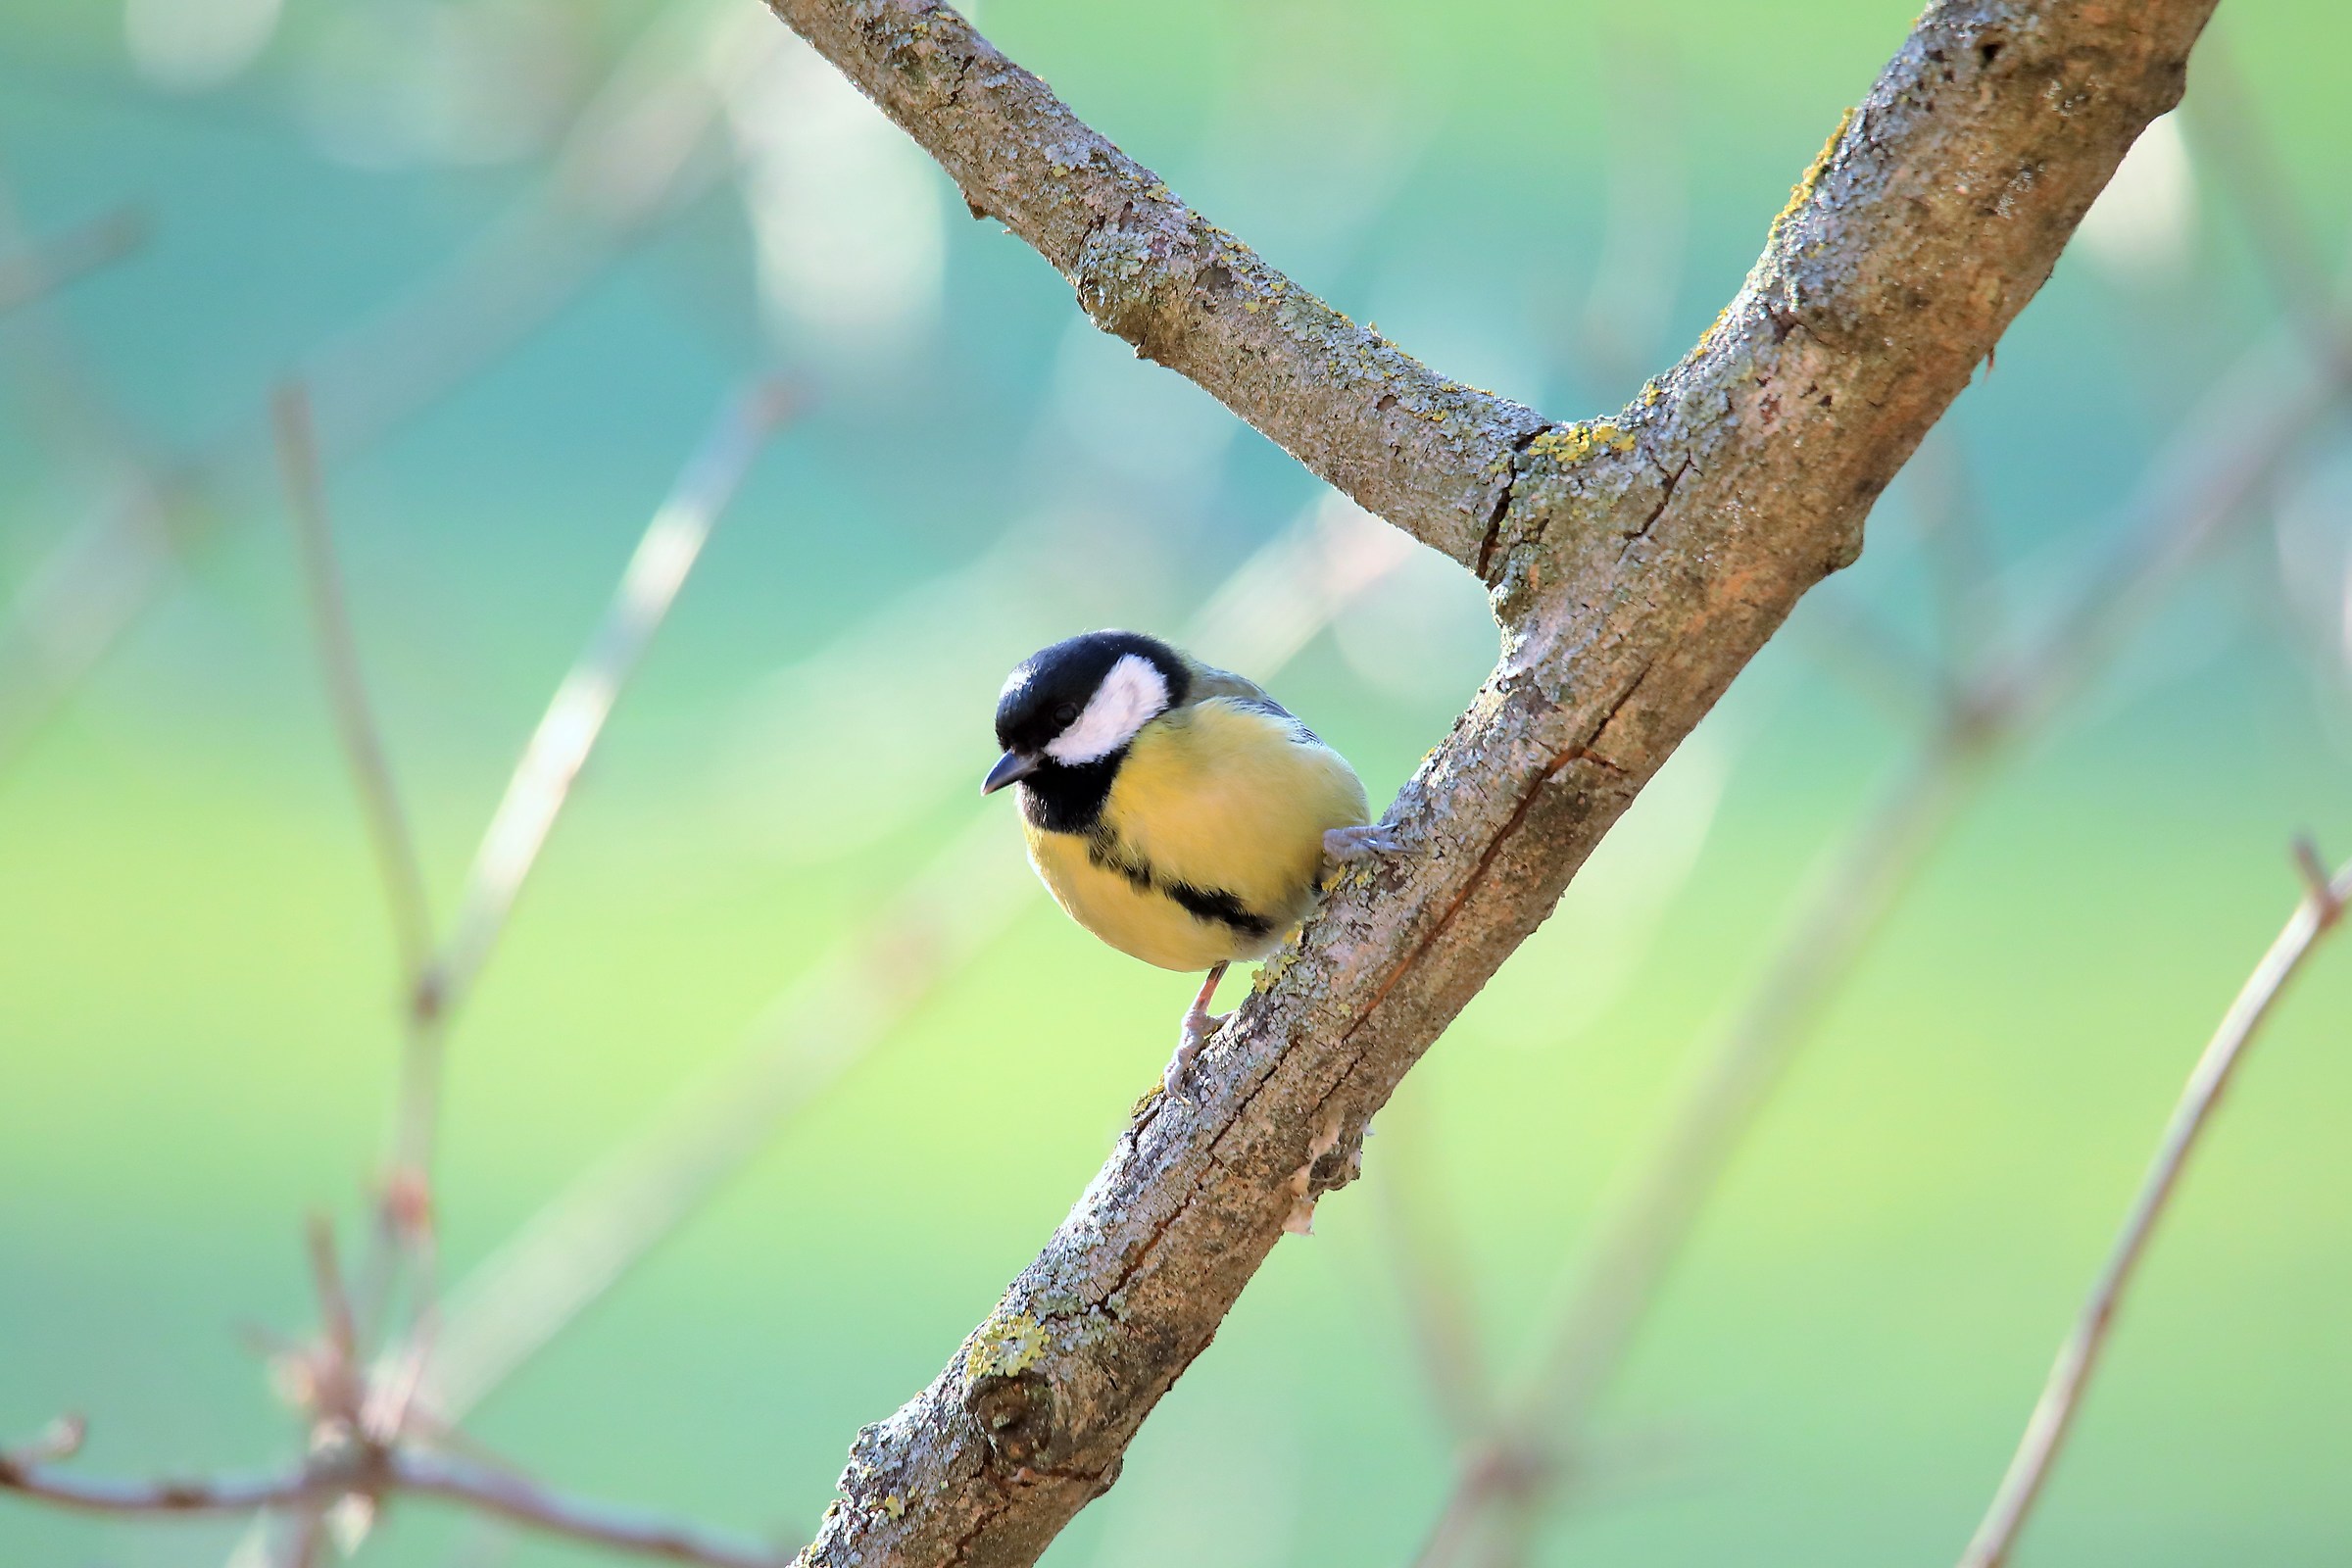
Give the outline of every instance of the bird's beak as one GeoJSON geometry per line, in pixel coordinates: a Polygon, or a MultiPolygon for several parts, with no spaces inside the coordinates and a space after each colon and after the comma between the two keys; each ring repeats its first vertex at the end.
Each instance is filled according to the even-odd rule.
{"type": "Polygon", "coordinates": [[[1041,755],[1008,750],[991,769],[983,782],[982,794],[987,795],[1027,777],[1039,770],[1045,760],[1041,755]]]}

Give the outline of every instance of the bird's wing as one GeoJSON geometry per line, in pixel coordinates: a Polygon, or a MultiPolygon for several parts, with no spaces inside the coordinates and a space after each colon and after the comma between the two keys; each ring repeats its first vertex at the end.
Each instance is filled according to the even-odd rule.
{"type": "Polygon", "coordinates": [[[1248,701],[1271,703],[1271,699],[1261,687],[1238,674],[1194,661],[1190,662],[1192,680],[1186,699],[1187,706],[1217,697],[1236,698],[1248,701]]]}
{"type": "Polygon", "coordinates": [[[1279,720],[1291,731],[1294,739],[1308,744],[1321,745],[1319,737],[1257,685],[1241,675],[1194,661],[1190,664],[1193,679],[1183,707],[1194,707],[1208,701],[1221,700],[1240,709],[1255,711],[1279,720]]]}

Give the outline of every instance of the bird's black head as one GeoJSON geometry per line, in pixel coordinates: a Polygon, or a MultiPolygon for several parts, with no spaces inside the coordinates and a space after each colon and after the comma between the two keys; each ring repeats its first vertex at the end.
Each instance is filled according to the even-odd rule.
{"type": "Polygon", "coordinates": [[[1033,655],[1014,669],[1003,689],[996,715],[996,735],[1004,754],[983,783],[984,794],[1023,780],[1025,803],[1041,825],[1068,831],[1090,823],[1132,738],[1145,723],[1184,700],[1191,678],[1185,660],[1166,644],[1138,633],[1111,630],[1088,633],[1059,642],[1033,655]]]}

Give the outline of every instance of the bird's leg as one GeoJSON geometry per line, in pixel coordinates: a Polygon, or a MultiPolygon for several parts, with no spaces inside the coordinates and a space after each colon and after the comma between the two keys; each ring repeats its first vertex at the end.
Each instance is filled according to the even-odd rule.
{"type": "Polygon", "coordinates": [[[1331,828],[1323,834],[1324,858],[1336,865],[1345,865],[1370,858],[1399,853],[1404,847],[1386,823],[1331,828]]]}
{"type": "Polygon", "coordinates": [[[1192,1063],[1206,1041],[1225,1020],[1223,1016],[1208,1013],[1207,1008],[1229,964],[1221,961],[1210,968],[1200,988],[1181,1021],[1179,1045],[1163,1075],[1164,1090],[1171,1097],[1178,1095],[1183,1081],[1192,1063]]]}

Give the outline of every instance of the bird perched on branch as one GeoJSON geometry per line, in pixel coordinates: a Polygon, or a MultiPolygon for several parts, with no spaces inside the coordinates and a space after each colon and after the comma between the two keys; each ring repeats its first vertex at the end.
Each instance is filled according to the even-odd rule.
{"type": "Polygon", "coordinates": [[[1029,859],[1064,912],[1110,946],[1162,968],[1208,973],[1185,1016],[1164,1084],[1175,1095],[1196,1054],[1223,1020],[1206,1011],[1228,964],[1264,957],[1314,906],[1326,861],[1348,861],[1399,848],[1384,827],[1369,824],[1365,790],[1348,762],[1252,682],[1202,663],[1152,636],[1100,630],[1068,639],[1034,654],[1011,672],[1001,694],[995,723],[1004,754],[983,782],[984,795],[1018,782],[1029,859]]]}

